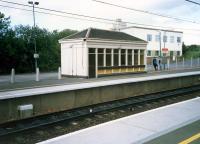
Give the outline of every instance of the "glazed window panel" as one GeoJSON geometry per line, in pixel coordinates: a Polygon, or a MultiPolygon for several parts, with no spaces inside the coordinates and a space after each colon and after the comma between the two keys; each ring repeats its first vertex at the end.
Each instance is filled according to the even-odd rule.
{"type": "Polygon", "coordinates": [[[180,56],[180,51],[177,51],[177,56],[180,56]]]}
{"type": "Polygon", "coordinates": [[[121,49],[121,54],[125,54],[126,52],[126,50],[125,49],[121,49]]]}
{"type": "Polygon", "coordinates": [[[95,48],[89,48],[89,54],[94,54],[95,52],[95,48]]]}
{"type": "Polygon", "coordinates": [[[100,48],[98,49],[98,53],[103,54],[104,53],[104,49],[100,48]]]}
{"type": "Polygon", "coordinates": [[[140,50],[140,65],[144,65],[144,50],[140,50]]]}
{"type": "Polygon", "coordinates": [[[128,50],[128,65],[132,65],[132,50],[128,50]]]}
{"type": "Polygon", "coordinates": [[[106,66],[111,66],[111,57],[112,59],[111,54],[111,49],[106,49],[106,66]]]}
{"type": "Polygon", "coordinates": [[[122,66],[126,64],[126,50],[125,49],[121,49],[121,64],[122,66]]]}
{"type": "Polygon", "coordinates": [[[98,53],[98,66],[103,66],[104,56],[102,53],[98,53]]]}
{"type": "Polygon", "coordinates": [[[111,54],[111,49],[106,49],[106,54],[111,54]]]}
{"type": "Polygon", "coordinates": [[[181,43],[181,37],[177,37],[177,43],[181,43]]]}
{"type": "Polygon", "coordinates": [[[151,50],[148,50],[147,52],[147,56],[151,56],[151,50]]]}
{"type": "Polygon", "coordinates": [[[138,50],[134,50],[134,65],[138,65],[138,50]]]}
{"type": "Polygon", "coordinates": [[[118,66],[119,64],[119,50],[118,49],[114,49],[114,66],[118,66]]]}
{"type": "Polygon", "coordinates": [[[119,49],[114,49],[114,53],[117,54],[119,53],[119,49]]]}
{"type": "Polygon", "coordinates": [[[159,51],[156,50],[155,52],[155,56],[159,56],[159,51]]]}
{"type": "Polygon", "coordinates": [[[152,35],[151,34],[147,34],[147,41],[152,41],[152,35]]]}

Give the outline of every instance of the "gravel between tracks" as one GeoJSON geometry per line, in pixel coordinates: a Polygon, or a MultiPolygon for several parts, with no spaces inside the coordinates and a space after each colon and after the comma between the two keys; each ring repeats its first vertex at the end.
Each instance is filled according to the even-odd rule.
{"type": "Polygon", "coordinates": [[[3,144],[30,144],[35,143],[49,139],[58,136],[62,135],[82,129],[96,125],[102,123],[117,119],[127,116],[131,115],[145,111],[163,106],[175,103],[193,98],[200,95],[200,92],[196,92],[189,95],[184,95],[173,98],[168,98],[157,100],[152,102],[144,103],[139,105],[135,105],[121,109],[109,111],[108,112],[100,113],[83,117],[82,118],[69,121],[62,122],[48,126],[42,126],[42,127],[29,130],[19,133],[8,135],[9,136],[0,137],[0,143],[3,144]]]}

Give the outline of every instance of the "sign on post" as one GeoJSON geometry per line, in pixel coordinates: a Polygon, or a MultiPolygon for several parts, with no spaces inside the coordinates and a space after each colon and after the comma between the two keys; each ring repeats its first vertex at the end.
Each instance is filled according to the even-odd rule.
{"type": "Polygon", "coordinates": [[[162,48],[162,53],[168,53],[168,48],[162,48]]]}
{"type": "Polygon", "coordinates": [[[34,58],[37,59],[39,58],[39,54],[38,53],[34,53],[34,58]]]}

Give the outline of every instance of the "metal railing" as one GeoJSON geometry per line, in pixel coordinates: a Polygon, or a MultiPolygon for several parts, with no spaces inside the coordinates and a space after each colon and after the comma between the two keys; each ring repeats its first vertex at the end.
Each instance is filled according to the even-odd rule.
{"type": "MultiPolygon", "coordinates": [[[[165,63],[161,62],[161,65],[158,64],[158,70],[162,71],[165,70],[176,70],[181,69],[179,70],[183,69],[198,68],[200,67],[200,58],[196,58],[190,57],[192,58],[187,58],[187,59],[183,57],[178,57],[174,59],[171,59],[169,57],[165,63]]],[[[147,71],[153,71],[154,69],[153,64],[148,64],[147,67],[147,71]]]]}

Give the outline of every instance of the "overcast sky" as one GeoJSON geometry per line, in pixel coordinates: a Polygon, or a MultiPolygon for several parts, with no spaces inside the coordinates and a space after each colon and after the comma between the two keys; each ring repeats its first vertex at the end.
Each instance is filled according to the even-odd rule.
{"type": "MultiPolygon", "coordinates": [[[[120,18],[124,21],[135,23],[156,25],[177,28],[173,30],[184,31],[184,36],[183,41],[187,44],[200,44],[200,11],[200,6],[188,2],[184,0],[101,0],[103,1],[124,6],[132,8],[144,10],[152,12],[171,16],[194,21],[199,23],[199,24],[192,23],[181,21],[177,21],[173,19],[164,18],[157,16],[142,13],[103,4],[90,0],[38,0],[40,7],[63,11],[85,15],[110,19],[120,18]],[[195,30],[183,30],[182,28],[191,29],[197,29],[195,30]],[[182,29],[176,29],[180,28],[182,29]]],[[[113,24],[94,22],[74,19],[65,17],[61,17],[50,15],[36,13],[36,23],[39,27],[46,28],[50,30],[59,30],[68,29],[81,30],[90,27],[105,29],[110,29],[113,24]]],[[[21,24],[26,25],[33,25],[32,13],[30,12],[19,10],[2,7],[0,7],[0,11],[6,15],[11,17],[12,26],[21,24]]],[[[0,5],[12,6],[20,8],[32,9],[30,8],[4,3],[0,1],[0,5]]],[[[7,0],[9,1],[26,4],[28,0],[7,0]]],[[[200,0],[193,0],[197,2],[200,2],[200,0]]],[[[58,12],[53,14],[59,14],[58,12]]],[[[64,16],[70,16],[69,14],[64,16]]]]}

